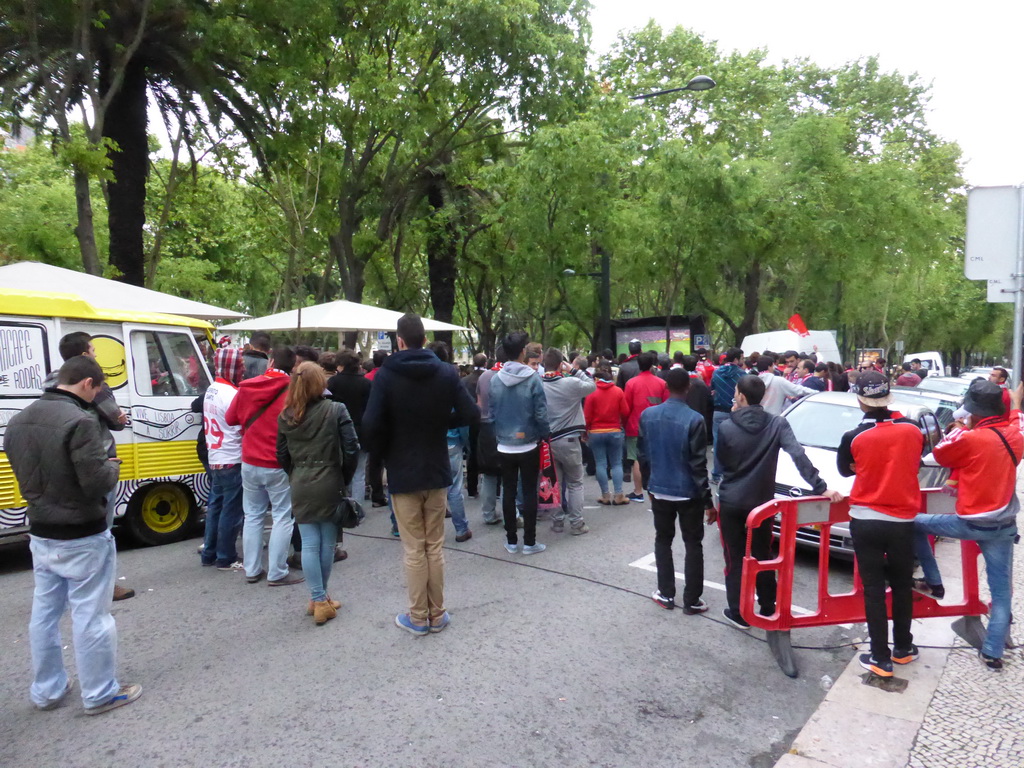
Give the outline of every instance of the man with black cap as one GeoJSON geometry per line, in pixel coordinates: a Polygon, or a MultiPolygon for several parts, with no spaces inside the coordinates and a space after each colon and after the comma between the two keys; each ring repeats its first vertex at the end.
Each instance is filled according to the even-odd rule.
{"type": "Polygon", "coordinates": [[[856,476],[850,496],[850,529],[864,591],[864,602],[871,650],[858,658],[862,667],[881,677],[893,677],[893,663],[908,664],[919,656],[911,633],[914,556],[914,518],[920,508],[919,468],[925,438],[918,424],[888,409],[892,401],[888,377],[874,370],[859,375],[850,391],[856,394],[864,416],[862,422],[843,436],[837,455],[838,470],[842,476],[856,476]],[[892,590],[893,648],[890,652],[886,602],[886,583],[892,590]]]}
{"type": "Polygon", "coordinates": [[[959,479],[955,515],[919,515],[914,519],[916,553],[924,573],[924,580],[915,584],[915,590],[939,599],[945,595],[940,573],[927,539],[928,535],[977,541],[984,557],[992,601],[987,634],[978,656],[988,668],[997,671],[1003,668],[1002,658],[1011,618],[1011,589],[1013,548],[1017,532],[1016,521],[1019,505],[1016,493],[1016,468],[1024,451],[1024,439],[1021,434],[1021,401],[1024,396],[1024,386],[1020,385],[1011,394],[1011,412],[1008,420],[1004,411],[1001,389],[997,384],[980,379],[972,382],[964,400],[962,419],[956,420],[954,427],[932,452],[937,462],[956,471],[959,479]]]}

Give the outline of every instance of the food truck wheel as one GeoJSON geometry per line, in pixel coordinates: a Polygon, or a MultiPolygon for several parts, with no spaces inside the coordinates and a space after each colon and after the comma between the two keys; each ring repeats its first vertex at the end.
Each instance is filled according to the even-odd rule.
{"type": "Polygon", "coordinates": [[[128,527],[133,537],[141,543],[148,545],[158,545],[179,541],[192,532],[197,509],[191,491],[185,486],[174,483],[154,483],[141,488],[132,496],[127,509],[128,527]]]}

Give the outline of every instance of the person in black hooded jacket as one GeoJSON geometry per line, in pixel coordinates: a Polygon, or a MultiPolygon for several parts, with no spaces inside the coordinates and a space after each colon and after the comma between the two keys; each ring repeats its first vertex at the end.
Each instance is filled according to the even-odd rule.
{"type": "MultiPolygon", "coordinates": [[[[841,494],[829,490],[797,440],[787,420],[764,411],[760,404],[766,388],[763,380],[753,376],[743,376],[737,382],[733,408],[729,419],[721,423],[715,447],[716,460],[724,470],[719,492],[719,522],[725,558],[725,581],[728,606],[722,615],[737,628],[746,629],[750,626],[742,617],[739,610],[742,563],[745,551],[747,517],[753,509],[773,499],[775,490],[775,478],[780,447],[789,454],[804,480],[810,485],[814,495],[825,495],[832,501],[841,501],[841,494]]],[[[769,616],[775,613],[776,581],[773,572],[762,572],[757,576],[756,589],[761,615],[769,616]]],[[[758,560],[769,559],[773,522],[769,519],[753,531],[751,553],[758,560]]]]}
{"type": "Polygon", "coordinates": [[[387,469],[394,511],[405,554],[405,565],[410,609],[396,617],[396,625],[416,635],[442,631],[450,621],[444,606],[444,562],[442,550],[448,485],[452,482],[447,436],[448,429],[478,422],[480,413],[453,366],[442,363],[432,350],[423,349],[425,334],[420,316],[410,312],[397,321],[399,352],[388,357],[375,377],[362,422],[362,435],[371,454],[381,457],[387,469]]]}

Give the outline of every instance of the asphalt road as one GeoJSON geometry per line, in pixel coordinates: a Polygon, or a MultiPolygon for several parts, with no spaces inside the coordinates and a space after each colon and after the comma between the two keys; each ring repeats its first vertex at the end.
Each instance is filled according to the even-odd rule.
{"type": "MultiPolygon", "coordinates": [[[[100,717],[84,717],[77,688],[63,707],[38,713],[27,700],[30,666],[27,631],[33,585],[27,546],[0,547],[0,646],[4,671],[0,686],[0,767],[151,766],[434,766],[691,766],[732,768],[772,766],[823,698],[822,675],[838,676],[853,651],[797,651],[802,675],[794,681],[780,673],[757,629],[744,633],[720,622],[725,593],[709,587],[704,595],[712,610],[703,617],[662,610],[647,597],[656,586],[654,574],[636,565],[653,552],[653,526],[646,504],[586,510],[592,533],[578,538],[538,528],[548,551],[529,557],[504,553],[501,527],[483,526],[475,499],[468,503],[474,539],[457,545],[450,524],[447,531],[447,601],[453,625],[441,634],[415,638],[393,626],[394,615],[405,609],[400,542],[390,536],[387,512],[369,509],[367,521],[345,540],[350,559],[336,566],[330,593],[344,603],[337,620],[316,628],[304,612],[309,593],[304,585],[279,588],[246,584],[241,575],[199,567],[195,539],[154,549],[121,547],[118,572],[138,597],[113,605],[119,636],[119,679],[144,685],[140,701],[100,717]]],[[[793,635],[800,645],[830,645],[849,639],[856,628],[808,630],[793,635]]],[[[817,560],[801,558],[796,603],[812,609],[817,560]]],[[[722,556],[716,528],[708,528],[705,543],[706,579],[721,583],[722,556]]],[[[838,564],[830,578],[835,586],[851,583],[851,568],[838,564]]],[[[596,483],[588,478],[588,506],[597,495],[596,483]]],[[[682,571],[682,545],[676,538],[677,570],[682,571]]],[[[65,616],[65,642],[70,642],[70,622],[65,616]]],[[[70,669],[74,663],[70,644],[65,652],[70,669]]]]}

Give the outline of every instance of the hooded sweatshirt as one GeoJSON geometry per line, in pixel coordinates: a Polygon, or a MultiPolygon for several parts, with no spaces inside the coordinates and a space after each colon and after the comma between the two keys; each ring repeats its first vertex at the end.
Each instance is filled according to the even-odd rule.
{"type": "Polygon", "coordinates": [[[628,418],[629,412],[623,391],[611,381],[599,380],[596,383],[596,391],[584,401],[584,413],[587,430],[595,433],[622,432],[624,421],[628,418]]]}
{"type": "Polygon", "coordinates": [[[374,378],[362,423],[363,446],[387,466],[389,487],[392,493],[410,493],[446,488],[452,483],[447,437],[449,428],[469,425],[479,420],[479,412],[462,383],[455,368],[441,361],[432,351],[425,349],[407,349],[388,356],[374,378]]]}
{"type": "Polygon", "coordinates": [[[729,419],[721,423],[715,449],[717,460],[723,468],[723,480],[720,487],[720,501],[722,505],[746,509],[752,509],[774,498],[775,478],[780,447],[789,454],[804,480],[810,485],[815,495],[823,494],[828,488],[796,439],[788,422],[783,417],[770,415],[761,405],[751,405],[732,412],[729,419]]]}
{"type": "Polygon", "coordinates": [[[546,399],[540,375],[528,366],[514,361],[505,364],[491,381],[489,394],[490,416],[494,423],[499,452],[514,452],[523,448],[529,449],[550,434],[546,399]],[[502,451],[503,447],[514,449],[502,451]]]}
{"type": "Polygon", "coordinates": [[[266,373],[241,382],[237,392],[225,414],[225,422],[232,426],[242,426],[242,446],[241,457],[244,464],[266,468],[280,469],[276,454],[277,429],[278,417],[285,404],[285,395],[289,382],[289,375],[277,369],[269,369],[266,373]]]}
{"type": "Polygon", "coordinates": [[[584,401],[596,388],[595,383],[582,370],[570,375],[547,375],[542,378],[543,389],[546,399],[552,441],[560,438],[580,435],[585,432],[584,401]]]}

